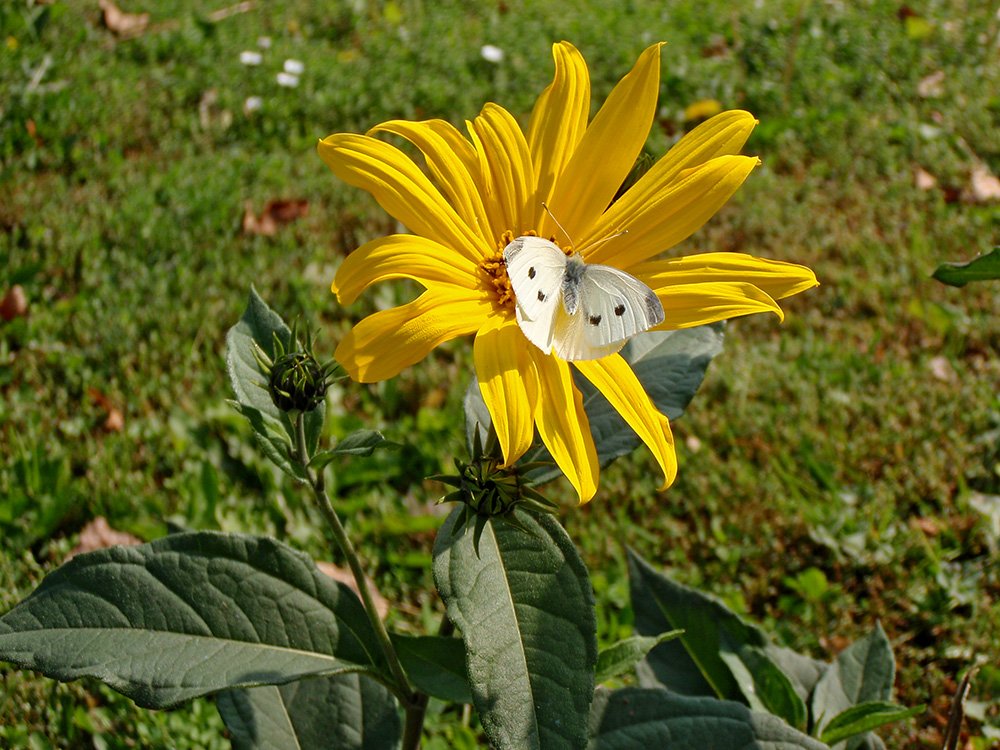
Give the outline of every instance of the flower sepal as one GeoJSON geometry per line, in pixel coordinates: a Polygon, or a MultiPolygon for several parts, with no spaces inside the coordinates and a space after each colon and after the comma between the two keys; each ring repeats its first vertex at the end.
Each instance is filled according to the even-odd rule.
{"type": "Polygon", "coordinates": [[[272,358],[254,341],[254,356],[261,370],[268,377],[267,384],[260,384],[268,393],[275,406],[281,411],[292,414],[311,411],[323,403],[329,385],[340,377],[340,367],[333,359],[321,365],[314,355],[311,332],[306,332],[305,343],[301,350],[292,350],[298,341],[297,321],[292,325],[288,352],[281,338],[276,332],[273,336],[274,358],[272,358]]]}
{"type": "Polygon", "coordinates": [[[503,460],[495,430],[491,428],[484,446],[478,429],[474,433],[472,459],[467,463],[455,458],[455,465],[458,473],[454,475],[436,475],[429,478],[456,488],[441,499],[439,503],[454,502],[463,503],[465,507],[456,524],[456,532],[472,521],[475,527],[474,544],[477,550],[482,531],[489,520],[494,519],[510,524],[526,532],[531,532],[517,517],[515,510],[519,509],[534,513],[554,514],[558,507],[531,486],[520,467],[504,466],[503,460]]]}

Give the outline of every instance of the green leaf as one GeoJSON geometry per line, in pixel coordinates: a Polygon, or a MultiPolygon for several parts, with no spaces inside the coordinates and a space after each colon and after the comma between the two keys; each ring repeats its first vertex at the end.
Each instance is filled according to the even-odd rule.
{"type": "MultiPolygon", "coordinates": [[[[227,371],[240,411],[250,422],[265,454],[285,472],[300,480],[305,478],[304,472],[288,459],[288,448],[295,443],[294,428],[289,416],[274,405],[266,388],[267,375],[261,370],[257,361],[256,350],[258,346],[272,361],[276,358],[275,337],[287,353],[292,348],[291,331],[278,314],[269,308],[259,296],[255,289],[251,287],[247,307],[240,321],[227,332],[227,371]]],[[[315,453],[322,430],[326,406],[321,405],[305,414],[306,442],[310,455],[315,453]]]]}
{"type": "Polygon", "coordinates": [[[317,453],[310,462],[310,467],[319,468],[325,466],[338,457],[346,455],[355,456],[370,456],[378,448],[395,448],[399,446],[387,440],[382,433],[376,430],[365,430],[355,431],[342,438],[333,449],[317,453]]]}
{"type": "Polygon", "coordinates": [[[435,545],[434,578],[451,619],[462,633],[473,699],[488,739],[497,750],[558,750],[584,747],[586,719],[593,693],[595,664],[597,659],[596,626],[592,588],[584,565],[564,529],[549,514],[536,517],[518,512],[518,519],[529,533],[504,522],[489,521],[483,529],[476,554],[473,542],[474,530],[469,524],[455,534],[455,526],[463,511],[454,510],[439,533],[435,545]]]}
{"type": "Polygon", "coordinates": [[[796,652],[790,649],[770,644],[766,649],[767,654],[789,679],[799,698],[807,704],[814,687],[830,665],[824,662],[796,652]]]}
{"type": "Polygon", "coordinates": [[[616,691],[597,690],[589,722],[590,738],[588,750],[646,750],[665,748],[672,750],[706,750],[710,748],[750,750],[829,750],[825,745],[790,727],[770,714],[755,712],[736,702],[717,700],[713,698],[681,696],[662,689],[627,688],[616,691]]]}
{"type": "Polygon", "coordinates": [[[382,669],[381,650],[357,596],[318,571],[310,558],[270,538],[200,532],[177,534],[137,547],[115,547],[78,556],[45,578],[36,591],[0,619],[0,659],[63,681],[92,675],[147,708],[168,708],[195,697],[229,688],[284,683],[307,676],[382,669]]]}
{"type": "Polygon", "coordinates": [[[743,696],[754,710],[769,712],[783,719],[790,725],[801,730],[806,730],[808,717],[805,703],[796,691],[789,677],[769,657],[765,649],[745,643],[735,644],[729,642],[729,637],[724,631],[723,640],[726,646],[720,654],[739,684],[743,696]]]}
{"type": "Polygon", "coordinates": [[[919,706],[908,708],[884,701],[870,701],[853,706],[831,719],[821,734],[821,740],[830,745],[888,724],[907,719],[924,712],[925,706],[919,706]]]}
{"type": "MultiPolygon", "coordinates": [[[[718,323],[684,330],[647,332],[630,340],[621,352],[657,408],[671,420],[681,416],[703,380],[710,361],[723,350],[723,325],[718,323]]],[[[601,466],[606,466],[616,459],[631,452],[640,444],[639,438],[612,407],[609,401],[584,378],[576,373],[575,383],[581,392],[601,466]]],[[[473,428],[479,424],[483,441],[491,421],[477,382],[473,381],[466,393],[465,402],[467,438],[470,445],[473,428]]],[[[543,462],[552,463],[551,456],[543,446],[537,445],[524,456],[523,463],[543,462]]],[[[559,470],[553,466],[547,466],[528,473],[535,482],[549,481],[559,476],[559,470]]]]}
{"type": "MultiPolygon", "coordinates": [[[[833,717],[837,716],[853,706],[870,702],[890,701],[895,671],[895,664],[890,644],[880,624],[873,632],[842,651],[817,684],[812,697],[811,713],[815,726],[814,733],[822,735],[833,717]]],[[[850,750],[862,747],[866,740],[864,736],[851,738],[845,746],[850,750]]]]}
{"type": "Polygon", "coordinates": [[[465,648],[462,639],[451,637],[425,636],[406,636],[392,633],[392,641],[407,674],[417,689],[441,700],[466,704],[473,703],[465,662],[465,648]]]}
{"type": "Polygon", "coordinates": [[[678,637],[682,634],[682,630],[672,630],[656,636],[634,636],[621,640],[599,652],[595,680],[599,684],[629,671],[652,650],[655,646],[678,637]]]}
{"type": "Polygon", "coordinates": [[[994,247],[992,251],[965,263],[943,263],[933,272],[933,278],[946,284],[958,287],[963,286],[971,281],[994,280],[1000,279],[1000,247],[994,247]]]}
{"type": "Polygon", "coordinates": [[[271,750],[275,748],[298,748],[302,750],[334,747],[340,750],[392,750],[398,746],[400,737],[400,719],[396,700],[384,686],[368,677],[358,674],[346,674],[329,677],[305,679],[281,685],[224,691],[217,696],[217,707],[231,735],[233,750],[271,750]]]}
{"type": "Polygon", "coordinates": [[[636,632],[653,635],[672,627],[684,630],[679,639],[653,649],[637,670],[642,685],[664,687],[686,695],[706,695],[729,700],[743,699],[755,710],[773,712],[795,727],[806,728],[807,716],[805,704],[790,679],[770,657],[769,649],[774,647],[763,632],[744,621],[715,598],[675,582],[653,568],[631,550],[629,556],[632,600],[636,632]]]}

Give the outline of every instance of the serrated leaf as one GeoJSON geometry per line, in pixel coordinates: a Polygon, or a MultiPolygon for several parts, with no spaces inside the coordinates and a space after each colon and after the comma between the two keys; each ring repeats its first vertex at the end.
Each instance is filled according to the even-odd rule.
{"type": "Polygon", "coordinates": [[[358,456],[370,456],[377,448],[393,448],[398,446],[386,439],[382,433],[376,430],[365,430],[356,431],[343,437],[333,449],[317,453],[310,462],[310,466],[318,468],[326,465],[339,456],[349,455],[358,456]]]}
{"type": "MultiPolygon", "coordinates": [[[[241,411],[249,420],[259,441],[267,456],[273,461],[283,445],[294,445],[296,440],[293,425],[287,414],[276,408],[264,384],[268,376],[259,368],[255,351],[258,346],[271,360],[275,358],[275,336],[287,352],[292,347],[291,331],[278,314],[269,308],[251,286],[247,307],[238,323],[228,330],[226,341],[226,360],[229,379],[241,411]],[[256,420],[249,408],[263,416],[256,420]]],[[[315,452],[322,430],[325,413],[325,403],[304,414],[307,448],[311,456],[315,452]]],[[[286,454],[282,462],[275,462],[284,471],[301,480],[305,474],[295,470],[286,454]]]]}
{"type": "Polygon", "coordinates": [[[633,636],[619,641],[604,649],[599,651],[595,680],[598,684],[629,671],[652,650],[655,646],[680,636],[683,631],[679,630],[672,630],[656,636],[633,636]]]}
{"type": "Polygon", "coordinates": [[[400,660],[411,681],[418,690],[445,701],[468,704],[473,702],[465,662],[465,648],[461,638],[429,636],[405,636],[393,633],[392,640],[400,660]]]}
{"type": "Polygon", "coordinates": [[[924,706],[908,708],[884,701],[870,701],[853,706],[831,719],[821,734],[821,740],[830,745],[888,724],[907,719],[919,714],[926,710],[924,706]]]}
{"type": "MultiPolygon", "coordinates": [[[[812,697],[811,713],[815,726],[814,733],[822,735],[831,719],[855,705],[868,702],[884,702],[890,700],[895,671],[895,664],[890,645],[881,625],[877,625],[874,631],[842,651],[817,684],[812,697]]],[[[864,736],[851,738],[845,746],[850,750],[861,747],[866,740],[864,736]]]]}
{"type": "Polygon", "coordinates": [[[790,727],[773,715],[752,711],[740,703],[704,697],[686,697],[662,689],[627,688],[616,691],[597,690],[589,721],[590,739],[588,750],[646,750],[665,748],[672,750],[706,750],[710,748],[749,750],[829,750],[825,745],[790,727]]]}
{"type": "MultiPolygon", "coordinates": [[[[630,340],[621,352],[657,408],[672,421],[681,416],[703,380],[710,361],[723,350],[723,324],[717,323],[683,330],[647,332],[630,340]]],[[[584,378],[574,371],[576,385],[581,391],[601,466],[606,466],[616,459],[631,452],[640,444],[640,440],[603,395],[584,378]]],[[[470,445],[474,427],[478,424],[483,440],[491,420],[477,383],[473,381],[466,393],[464,402],[466,418],[467,439],[470,445]]],[[[560,475],[545,447],[539,444],[527,452],[521,463],[543,462],[550,465],[529,472],[529,477],[536,482],[547,482],[560,475]]]]}
{"type": "Polygon", "coordinates": [[[741,619],[716,598],[675,582],[653,568],[634,552],[629,551],[631,590],[636,632],[652,635],[671,627],[684,630],[680,638],[654,649],[636,669],[642,686],[664,687],[686,695],[706,695],[729,700],[745,700],[753,709],[775,713],[793,726],[805,729],[807,722],[806,706],[790,679],[770,657],[769,650],[773,645],[762,631],[741,619]]]}
{"type": "Polygon", "coordinates": [[[192,698],[229,688],[284,683],[308,676],[383,669],[382,653],[362,606],[352,591],[319,572],[310,558],[270,538],[208,532],[177,534],[136,547],[114,547],[80,555],[46,577],[33,593],[1,618],[0,659],[63,681],[92,675],[147,708],[169,708],[192,698]]]}
{"type": "Polygon", "coordinates": [[[568,536],[555,519],[547,515],[537,517],[519,513],[519,520],[531,533],[504,522],[485,524],[476,553],[473,542],[474,531],[468,524],[457,535],[454,530],[463,510],[458,508],[448,517],[435,542],[434,577],[449,616],[462,633],[474,703],[489,741],[498,750],[568,750],[586,746],[585,726],[593,691],[597,648],[593,593],[585,567],[568,536]]]}
{"type": "Polygon", "coordinates": [[[958,287],[961,287],[972,281],[995,280],[1000,279],[1000,247],[996,247],[991,251],[965,263],[943,263],[933,272],[933,278],[943,283],[958,287]]]}
{"type": "Polygon", "coordinates": [[[305,679],[281,685],[224,691],[217,696],[217,706],[231,736],[234,750],[273,750],[277,748],[295,748],[299,750],[318,750],[333,747],[343,750],[393,750],[399,745],[400,733],[399,709],[396,700],[383,685],[361,674],[346,674],[330,677],[305,679]]]}

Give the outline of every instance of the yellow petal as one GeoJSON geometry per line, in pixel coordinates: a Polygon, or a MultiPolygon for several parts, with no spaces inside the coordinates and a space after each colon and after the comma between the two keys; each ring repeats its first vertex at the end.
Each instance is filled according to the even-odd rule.
{"type": "Polygon", "coordinates": [[[472,296],[462,297],[452,288],[432,287],[411,303],[368,316],[353,327],[337,347],[334,356],[354,380],[361,382],[374,382],[393,377],[405,368],[421,360],[434,348],[445,341],[477,331],[494,307],[484,299],[472,296]]]}
{"type": "Polygon", "coordinates": [[[690,236],[718,211],[740,186],[759,161],[756,157],[734,156],[715,157],[704,164],[682,172],[651,201],[643,205],[637,204],[630,191],[608,209],[595,228],[583,241],[584,245],[625,230],[625,234],[592,246],[592,250],[583,252],[588,263],[607,263],[613,259],[613,265],[625,270],[666,250],[690,236]]]}
{"type": "Polygon", "coordinates": [[[538,378],[539,394],[535,411],[535,419],[540,437],[560,469],[577,491],[581,504],[589,501],[596,492],[599,470],[598,458],[580,393],[574,385],[568,363],[553,356],[548,356],[533,347],[529,350],[538,378]]]}
{"type": "Polygon", "coordinates": [[[514,319],[494,316],[479,330],[474,343],[474,358],[477,377],[483,397],[495,427],[506,465],[512,465],[531,446],[534,432],[534,412],[538,389],[533,363],[527,349],[528,344],[514,319]]]}
{"type": "MultiPolygon", "coordinates": [[[[703,123],[684,136],[633,185],[618,203],[626,201],[628,206],[619,206],[609,220],[617,221],[617,226],[625,227],[650,204],[656,201],[660,194],[671,189],[671,184],[683,170],[698,166],[716,157],[738,153],[758,121],[747,111],[731,110],[720,114],[703,123]]],[[[594,240],[603,238],[597,235],[594,240]]]]}
{"type": "Polygon", "coordinates": [[[371,194],[387,212],[414,233],[434,240],[455,250],[471,260],[477,261],[494,248],[484,248],[481,239],[459,216],[413,161],[395,147],[368,136],[346,133],[329,135],[318,144],[319,155],[340,179],[371,194]]]}
{"type": "MultiPolygon", "coordinates": [[[[595,220],[609,204],[631,169],[646,140],[656,110],[660,68],[660,44],[655,44],[644,51],[631,71],[616,85],[588,128],[571,158],[552,189],[550,211],[577,244],[589,234],[595,220]]],[[[553,233],[556,227],[547,215],[540,222],[543,237],[553,233]]]]}
{"type": "Polygon", "coordinates": [[[653,330],[671,330],[691,327],[759,312],[772,312],[783,320],[783,313],[778,305],[771,297],[750,283],[707,283],[700,283],[653,287],[663,306],[665,315],[664,322],[653,330]]]}
{"type": "Polygon", "coordinates": [[[481,146],[484,160],[488,168],[493,196],[500,210],[500,220],[504,229],[510,229],[517,237],[527,230],[534,228],[534,223],[525,223],[525,208],[533,200],[534,192],[533,169],[527,143],[519,126],[511,114],[497,104],[487,103],[472,123],[478,142],[481,146]]]}
{"type": "Polygon", "coordinates": [[[339,268],[331,288],[342,304],[351,304],[364,289],[376,282],[392,279],[409,278],[417,281],[426,287],[432,283],[453,284],[468,290],[479,289],[484,281],[477,265],[458,253],[432,240],[414,235],[389,235],[369,242],[352,252],[344,261],[339,268]]]}
{"type": "Polygon", "coordinates": [[[652,452],[664,474],[664,482],[661,489],[668,487],[676,478],[677,464],[673,438],[668,419],[658,411],[629,365],[620,355],[616,354],[601,359],[574,361],[574,365],[608,400],[612,406],[652,452]]]}
{"type": "Polygon", "coordinates": [[[590,112],[590,78],[584,58],[572,44],[564,41],[553,45],[552,51],[555,63],[555,74],[552,82],[537,99],[531,115],[528,131],[528,140],[537,187],[534,204],[527,209],[526,218],[536,226],[545,216],[540,204],[550,202],[552,187],[577,147],[585,131],[590,112]]]}
{"type": "Polygon", "coordinates": [[[673,259],[643,263],[630,268],[629,272],[654,289],[675,285],[705,282],[746,282],[752,284],[776,301],[819,285],[814,272],[807,267],[782,261],[764,259],[741,253],[718,252],[700,254],[673,259]]]}
{"type": "Polygon", "coordinates": [[[442,120],[431,120],[420,122],[395,120],[382,123],[370,130],[369,134],[385,132],[401,136],[417,146],[425,156],[429,171],[444,192],[448,200],[468,226],[474,230],[487,245],[494,242],[478,185],[480,180],[478,159],[472,146],[453,125],[442,120]]]}

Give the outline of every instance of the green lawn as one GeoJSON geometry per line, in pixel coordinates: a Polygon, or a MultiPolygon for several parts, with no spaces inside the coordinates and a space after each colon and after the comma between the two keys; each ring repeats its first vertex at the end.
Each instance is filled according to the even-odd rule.
{"type": "MultiPolygon", "coordinates": [[[[629,627],[624,545],[761,622],[782,642],[826,659],[881,621],[897,653],[897,702],[929,704],[927,714],[883,734],[890,747],[941,748],[941,727],[959,676],[977,657],[985,663],[973,686],[969,732],[978,750],[1000,737],[1000,283],[983,282],[954,290],[928,278],[939,262],[971,258],[998,243],[999,200],[977,195],[970,177],[978,165],[1000,174],[1000,19],[992,2],[677,1],[658,3],[452,2],[259,2],[247,12],[213,17],[226,3],[128,1],[123,10],[152,13],[144,34],[122,39],[103,26],[97,3],[7,1],[0,6],[0,296],[17,283],[27,294],[27,314],[0,325],[0,612],[25,596],[74,547],[79,530],[95,515],[149,540],[176,526],[279,534],[320,559],[327,555],[318,514],[256,451],[247,426],[225,402],[224,335],[241,314],[250,283],[289,320],[297,315],[318,331],[318,350],[328,354],[350,325],[369,311],[412,297],[411,287],[381,287],[347,309],[338,306],[328,287],[340,259],[364,241],[396,230],[372,199],[338,181],[315,155],[316,140],[335,131],[362,131],[385,119],[442,117],[459,125],[492,99],[523,118],[552,75],[551,42],[570,39],[588,59],[597,104],[651,42],[665,40],[660,110],[647,150],[657,157],[685,131],[684,107],[705,98],[753,112],[761,122],[746,149],[764,160],[732,202],[677,252],[734,250],[807,264],[823,285],[788,301],[785,324],[761,316],[730,322],[725,348],[685,416],[674,424],[681,467],[675,486],[658,494],[656,464],[643,449],[605,472],[595,501],[577,510],[566,486],[558,487],[563,522],[585,553],[598,595],[601,639],[614,640],[629,627]],[[246,203],[258,214],[271,199],[308,200],[308,213],[269,237],[241,231],[246,203]],[[305,64],[297,88],[279,87],[275,77],[288,57],[305,64]],[[500,64],[480,56],[484,43],[504,50],[500,64]],[[240,51],[260,51],[259,66],[241,64],[240,51]],[[917,186],[919,169],[934,177],[933,187],[917,186]]],[[[369,425],[408,445],[403,450],[343,466],[338,498],[383,593],[404,603],[393,617],[416,626],[440,611],[428,569],[442,486],[418,479],[449,466],[462,449],[461,396],[473,368],[469,341],[457,341],[389,383],[338,386],[329,405],[331,434],[369,425]]],[[[0,696],[0,746],[225,748],[220,722],[209,701],[172,713],[146,713],[97,683],[60,684],[5,668],[0,696]]],[[[430,720],[442,746],[461,746],[443,733],[452,714],[430,720]]]]}

